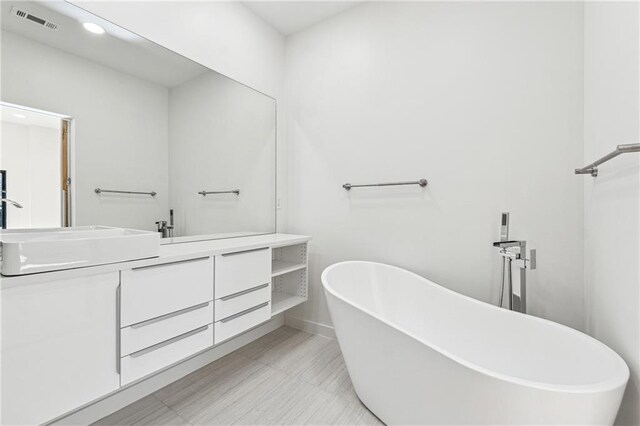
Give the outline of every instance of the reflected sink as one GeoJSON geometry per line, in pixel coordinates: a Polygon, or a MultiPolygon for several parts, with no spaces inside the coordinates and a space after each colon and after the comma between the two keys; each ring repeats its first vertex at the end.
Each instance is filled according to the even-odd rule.
{"type": "Polygon", "coordinates": [[[155,257],[159,256],[160,234],[155,232],[97,226],[83,226],[79,227],[6,230],[0,231],[0,258],[1,262],[0,273],[6,276],[20,275],[99,265],[155,257]]]}

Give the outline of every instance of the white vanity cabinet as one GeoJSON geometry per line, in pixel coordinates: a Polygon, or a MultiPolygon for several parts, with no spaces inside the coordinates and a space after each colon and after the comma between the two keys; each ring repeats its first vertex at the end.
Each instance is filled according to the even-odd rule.
{"type": "Polygon", "coordinates": [[[121,271],[120,310],[119,326],[120,336],[120,360],[121,384],[125,385],[177,362],[213,345],[213,258],[208,256],[181,261],[121,271]]]}
{"type": "Polygon", "coordinates": [[[262,325],[277,315],[307,300],[307,243],[310,237],[277,234],[242,238],[162,246],[160,258],[16,277],[0,277],[1,329],[1,389],[0,424],[38,424],[51,421],[101,398],[120,398],[118,389],[131,386],[145,388],[143,378],[157,374],[193,356],[208,356],[207,351],[262,325]]]}
{"type": "Polygon", "coordinates": [[[269,246],[252,249],[226,253],[216,256],[215,265],[215,326],[214,339],[216,344],[220,343],[260,324],[271,318],[271,251],[269,246]]]}
{"type": "Polygon", "coordinates": [[[119,283],[119,273],[115,271],[69,279],[54,279],[41,282],[2,288],[0,295],[1,303],[1,408],[0,423],[6,425],[43,423],[118,389],[119,377],[117,369],[116,296],[119,283]]]}

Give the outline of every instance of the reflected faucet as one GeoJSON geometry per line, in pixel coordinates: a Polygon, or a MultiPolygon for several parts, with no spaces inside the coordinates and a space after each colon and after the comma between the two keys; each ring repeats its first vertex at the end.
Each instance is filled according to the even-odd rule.
{"type": "Polygon", "coordinates": [[[0,198],[0,202],[6,202],[12,205],[17,208],[22,209],[23,207],[21,204],[13,200],[6,198],[0,198]]]}
{"type": "MultiPolygon", "coordinates": [[[[157,225],[157,231],[160,233],[162,238],[169,238],[173,237],[173,228],[174,228],[173,224],[169,225],[168,226],[167,221],[159,221],[154,223],[157,225]]],[[[173,216],[171,213],[171,222],[173,222],[173,216]]]]}

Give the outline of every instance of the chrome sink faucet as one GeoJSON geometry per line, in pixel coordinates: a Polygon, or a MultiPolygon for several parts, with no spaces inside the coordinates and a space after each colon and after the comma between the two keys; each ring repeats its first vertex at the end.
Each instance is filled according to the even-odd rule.
{"type": "Polygon", "coordinates": [[[160,233],[162,238],[168,238],[172,237],[172,234],[173,226],[168,225],[166,221],[159,221],[154,223],[157,225],[157,231],[160,233]]]}
{"type": "Polygon", "coordinates": [[[12,205],[17,208],[22,209],[23,207],[21,204],[13,200],[6,198],[0,198],[0,202],[6,202],[12,205]]]}
{"type": "Polygon", "coordinates": [[[500,298],[500,306],[502,306],[502,295],[504,291],[505,277],[505,267],[506,265],[509,298],[508,301],[508,308],[522,313],[526,313],[526,269],[536,269],[536,249],[530,250],[528,259],[526,258],[527,252],[527,242],[524,240],[508,240],[508,233],[509,213],[502,213],[502,225],[501,240],[493,243],[493,246],[500,249],[499,254],[503,257],[502,268],[502,280],[500,298]],[[513,289],[512,269],[513,265],[519,269],[520,287],[518,294],[513,289]]]}
{"type": "Polygon", "coordinates": [[[17,208],[22,209],[23,207],[23,205],[13,200],[6,198],[5,199],[7,192],[6,190],[0,190],[0,202],[6,202],[12,205],[17,208]]]}
{"type": "Polygon", "coordinates": [[[173,238],[174,220],[174,213],[172,208],[170,211],[170,221],[168,225],[166,221],[162,221],[154,222],[157,226],[157,231],[162,234],[162,238],[173,238]]]}

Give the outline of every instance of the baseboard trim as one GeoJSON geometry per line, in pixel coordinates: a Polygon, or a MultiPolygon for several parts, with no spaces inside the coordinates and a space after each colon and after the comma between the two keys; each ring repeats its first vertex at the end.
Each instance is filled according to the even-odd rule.
{"type": "Polygon", "coordinates": [[[323,336],[332,339],[336,339],[334,328],[328,325],[323,324],[311,321],[285,315],[284,322],[287,326],[311,333],[323,336]]]}
{"type": "Polygon", "coordinates": [[[284,319],[282,313],[268,322],[226,342],[205,351],[131,385],[120,389],[96,401],[90,403],[72,412],[52,420],[47,424],[85,425],[93,423],[108,415],[113,413],[183,377],[259,338],[279,328],[284,325],[284,319]]]}

